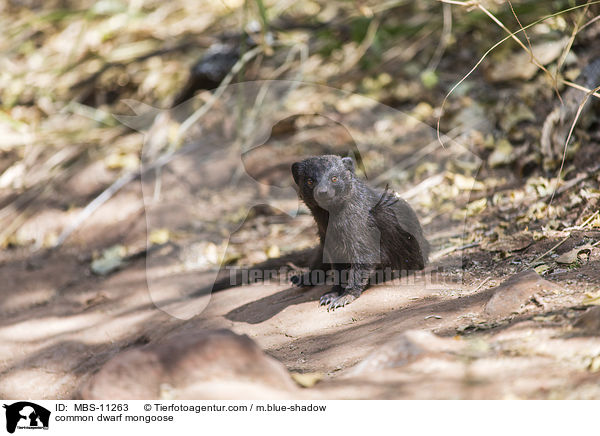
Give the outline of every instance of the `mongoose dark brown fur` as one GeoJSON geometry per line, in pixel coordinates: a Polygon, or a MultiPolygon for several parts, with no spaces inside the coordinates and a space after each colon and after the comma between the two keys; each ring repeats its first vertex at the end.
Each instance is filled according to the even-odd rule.
{"type": "Polygon", "coordinates": [[[317,225],[320,244],[317,258],[308,273],[292,277],[292,282],[299,286],[309,286],[319,284],[315,272],[336,272],[339,279],[335,281],[332,289],[321,297],[320,304],[328,306],[330,311],[350,303],[361,295],[377,271],[388,269],[395,271],[411,271],[423,269],[428,259],[429,245],[425,238],[417,216],[409,204],[388,188],[381,190],[370,187],[356,176],[353,158],[328,155],[307,158],[292,165],[292,175],[298,187],[298,195],[310,210],[317,225]]]}

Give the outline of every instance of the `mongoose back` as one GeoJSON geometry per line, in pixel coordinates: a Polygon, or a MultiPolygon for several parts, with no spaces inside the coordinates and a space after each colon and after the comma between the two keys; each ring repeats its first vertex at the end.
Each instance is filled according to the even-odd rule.
{"type": "Polygon", "coordinates": [[[298,187],[298,195],[311,211],[317,226],[320,243],[318,255],[309,272],[301,276],[293,276],[292,283],[301,286],[315,285],[315,271],[337,272],[340,279],[335,282],[332,289],[321,297],[320,304],[327,305],[329,311],[344,306],[359,297],[377,271],[388,268],[395,271],[423,270],[428,258],[429,247],[417,217],[410,205],[389,189],[380,190],[369,187],[356,176],[354,161],[349,157],[325,155],[308,158],[292,165],[292,175],[298,187]]]}

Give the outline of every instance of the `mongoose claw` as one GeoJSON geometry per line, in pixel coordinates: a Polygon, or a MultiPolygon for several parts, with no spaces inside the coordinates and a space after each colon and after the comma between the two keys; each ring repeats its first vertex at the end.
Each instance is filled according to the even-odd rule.
{"type": "Polygon", "coordinates": [[[319,304],[322,306],[328,305],[339,296],[339,292],[329,292],[321,296],[319,304]]]}
{"type": "Polygon", "coordinates": [[[357,297],[351,294],[344,294],[334,299],[329,303],[327,311],[332,311],[338,308],[344,307],[345,305],[349,304],[357,298],[357,297]]]}

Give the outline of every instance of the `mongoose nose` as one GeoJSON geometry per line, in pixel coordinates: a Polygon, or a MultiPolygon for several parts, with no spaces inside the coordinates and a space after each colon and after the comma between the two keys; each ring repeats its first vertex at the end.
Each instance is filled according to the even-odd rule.
{"type": "Polygon", "coordinates": [[[325,187],[317,187],[315,190],[315,198],[318,200],[324,201],[329,199],[330,197],[329,190],[325,187]]]}

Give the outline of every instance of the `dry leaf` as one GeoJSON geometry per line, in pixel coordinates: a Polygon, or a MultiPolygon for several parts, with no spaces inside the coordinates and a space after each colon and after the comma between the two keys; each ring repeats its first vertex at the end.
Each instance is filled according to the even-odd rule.
{"type": "Polygon", "coordinates": [[[126,255],[126,248],[121,245],[116,245],[103,251],[101,257],[91,262],[91,269],[93,273],[100,275],[106,275],[120,268],[124,263],[124,258],[126,255]]]}
{"type": "Polygon", "coordinates": [[[170,233],[168,229],[155,229],[150,232],[149,238],[149,242],[150,242],[155,245],[160,245],[164,244],[169,241],[170,237],[170,233]]]}
{"type": "Polygon", "coordinates": [[[467,215],[468,216],[470,217],[478,214],[482,212],[487,206],[487,198],[483,198],[472,202],[468,204],[466,209],[467,215]]]}
{"type": "Polygon", "coordinates": [[[314,372],[315,373],[291,373],[291,377],[296,383],[302,387],[307,388],[311,388],[323,378],[323,374],[314,372]]]}
{"type": "Polygon", "coordinates": [[[542,275],[547,271],[551,269],[550,266],[549,266],[545,264],[541,264],[534,268],[534,269],[538,274],[542,275]]]}
{"type": "Polygon", "coordinates": [[[268,258],[278,258],[280,255],[280,251],[279,247],[275,245],[272,245],[267,248],[266,253],[268,258]]]}
{"type": "Polygon", "coordinates": [[[507,139],[501,139],[496,145],[494,150],[488,158],[488,162],[491,168],[493,168],[511,163],[515,160],[515,156],[513,147],[507,139]]]}

